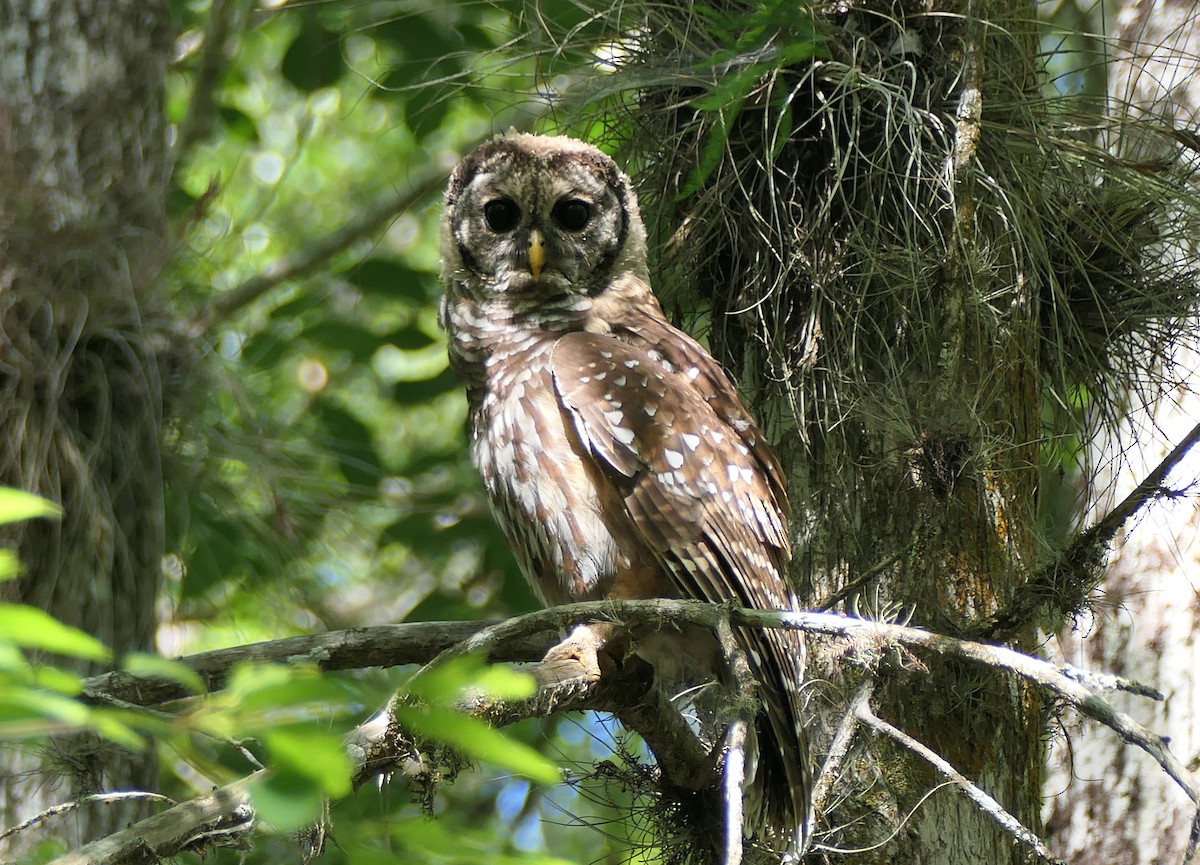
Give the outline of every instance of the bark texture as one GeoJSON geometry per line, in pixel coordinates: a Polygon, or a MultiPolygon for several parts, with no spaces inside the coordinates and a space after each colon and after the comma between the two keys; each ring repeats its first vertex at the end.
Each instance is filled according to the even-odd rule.
{"type": "MultiPolygon", "coordinates": [[[[1013,223],[1040,222],[1018,136],[1034,137],[1040,106],[1033,4],[998,0],[974,3],[840,3],[823,21],[822,56],[805,70],[783,69],[711,123],[727,135],[725,159],[670,217],[691,254],[680,271],[713,306],[713,348],[746,379],[790,472],[798,544],[794,575],[806,605],[914,624],[956,637],[974,633],[1012,597],[1036,566],[1035,522],[1041,377],[1038,323],[1040,276],[1014,237],[1013,223]]],[[[922,663],[901,651],[860,659],[882,675],[871,705],[876,715],[922,742],[983,788],[1028,827],[1038,830],[1044,711],[1038,694],[1023,683],[946,658],[922,663]]],[[[919,757],[861,726],[828,801],[817,803],[817,843],[860,852],[838,861],[917,865],[1025,862],[1018,844],[919,757]]],[[[818,761],[845,714],[859,674],[842,640],[813,640],[810,653],[812,725],[818,761]]],[[[667,171],[667,178],[696,176],[685,151],[667,171]]],[[[1024,625],[1011,642],[1029,649],[1033,629],[1024,625]]],[[[715,131],[695,144],[701,166],[715,131]]],[[[686,90],[662,101],[672,108],[689,98],[686,90]]],[[[681,199],[668,179],[664,201],[681,199]]]]}
{"type": "MultiPolygon", "coordinates": [[[[1200,478],[1200,455],[1194,452],[1166,480],[1168,495],[1158,499],[1120,536],[1104,577],[1102,600],[1069,631],[1060,635],[1055,650],[1067,661],[1086,668],[1109,671],[1147,683],[1167,695],[1162,703],[1114,693],[1111,702],[1168,739],[1181,760],[1194,767],[1200,758],[1200,593],[1200,512],[1195,495],[1200,478]]],[[[1196,807],[1154,763],[1123,747],[1096,725],[1076,720],[1068,727],[1069,743],[1054,746],[1046,790],[1046,818],[1050,841],[1061,856],[1076,865],[1120,862],[1135,865],[1182,861],[1196,807]]],[[[1192,0],[1140,0],[1125,4],[1117,22],[1109,91],[1115,118],[1193,130],[1200,121],[1200,14],[1192,0]]],[[[1123,425],[1110,436],[1092,443],[1091,460],[1104,468],[1087,518],[1099,517],[1137,485],[1200,420],[1200,357],[1194,331],[1182,334],[1171,367],[1161,367],[1154,376],[1175,383],[1164,397],[1148,405],[1131,393],[1131,413],[1123,425]]],[[[1120,154],[1142,159],[1196,159],[1194,148],[1166,152],[1129,124],[1111,147],[1120,154]]],[[[1175,250],[1163,254],[1185,261],[1195,250],[1175,250]]]]}
{"type": "MultiPolygon", "coordinates": [[[[158,276],[166,258],[165,193],[168,168],[162,88],[172,40],[166,4],[155,0],[0,0],[0,483],[38,493],[63,504],[63,519],[23,525],[8,533],[27,569],[23,577],[0,588],[6,599],[36,605],[98,637],[119,653],[152,647],[156,594],[163,550],[163,491],[159,451],[164,365],[171,349],[170,326],[158,298],[158,276]]],[[[15,749],[0,753],[0,823],[9,825],[49,805],[97,790],[147,786],[152,760],[109,751],[92,740],[71,739],[38,751],[15,749]]],[[[79,812],[52,834],[70,844],[126,824],[138,811],[117,806],[79,812]]]]}

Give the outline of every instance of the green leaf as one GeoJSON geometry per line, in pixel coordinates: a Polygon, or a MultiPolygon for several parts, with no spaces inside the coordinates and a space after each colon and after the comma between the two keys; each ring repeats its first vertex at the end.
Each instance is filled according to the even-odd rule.
{"type": "Polygon", "coordinates": [[[352,762],[345,752],[341,735],[312,725],[297,725],[272,729],[264,733],[262,738],[268,750],[270,765],[291,774],[305,777],[319,784],[325,795],[334,798],[343,797],[351,791],[352,762]]]}
{"type": "Polygon", "coordinates": [[[59,506],[39,496],[26,492],[6,487],[0,487],[0,525],[40,517],[59,518],[62,512],[59,506]]]}
{"type": "Polygon", "coordinates": [[[151,653],[127,653],[122,659],[122,670],[135,675],[156,677],[170,680],[182,684],[191,694],[203,694],[207,690],[199,674],[192,668],[178,661],[152,654],[151,653]]]}
{"type": "Polygon", "coordinates": [[[0,637],[24,648],[42,650],[92,660],[108,660],[111,652],[99,641],[82,631],[59,622],[43,610],[26,605],[0,604],[0,637]]]}
{"type": "Polygon", "coordinates": [[[20,575],[21,571],[20,561],[12,550],[0,548],[0,582],[10,580],[20,575]]]}
{"type": "Polygon", "coordinates": [[[83,680],[81,676],[75,673],[48,664],[31,667],[32,675],[29,682],[39,688],[69,696],[77,696],[82,692],[83,680]]]}
{"type": "Polygon", "coordinates": [[[282,60],[281,70],[285,79],[298,89],[309,92],[335,84],[343,75],[347,69],[341,50],[339,35],[324,28],[316,15],[310,12],[303,17],[300,31],[289,47],[282,60]]]}
{"type": "Polygon", "coordinates": [[[394,387],[392,395],[394,401],[403,405],[417,405],[427,403],[439,396],[457,389],[459,385],[452,369],[446,369],[435,377],[422,381],[400,381],[394,387]]]}
{"type": "Polygon", "coordinates": [[[369,259],[346,272],[344,276],[365,294],[381,297],[389,301],[405,301],[416,304],[429,303],[435,293],[433,289],[438,285],[434,275],[413,270],[397,260],[376,257],[369,259]]]}
{"type": "Polygon", "coordinates": [[[536,683],[532,676],[502,665],[489,664],[479,656],[472,655],[454,659],[424,672],[410,682],[409,692],[435,702],[454,702],[466,691],[478,692],[495,699],[521,699],[532,695],[536,689],[536,683]]]}
{"type": "Polygon", "coordinates": [[[562,774],[556,765],[532,748],[508,738],[481,720],[461,714],[451,709],[434,706],[401,706],[396,709],[397,715],[407,728],[424,737],[452,746],[466,756],[493,764],[525,776],[538,783],[555,784],[562,781],[562,774]]]}
{"type": "Polygon", "coordinates": [[[251,800],[258,817],[280,832],[293,832],[315,822],[321,813],[324,799],[323,789],[306,776],[275,770],[250,787],[251,800]]]}
{"type": "Polygon", "coordinates": [[[246,663],[235,666],[219,699],[236,708],[242,714],[238,720],[248,733],[272,728],[300,716],[309,715],[318,710],[327,717],[334,708],[343,706],[347,700],[346,689],[336,678],[324,675],[315,667],[274,664],[258,664],[246,663]]]}
{"type": "Polygon", "coordinates": [[[381,339],[365,327],[352,323],[330,319],[326,319],[314,323],[303,331],[303,338],[330,350],[348,352],[358,364],[367,361],[379,347],[381,339]]]}
{"type": "Polygon", "coordinates": [[[232,139],[251,144],[257,144],[259,140],[257,125],[249,115],[234,107],[223,105],[218,108],[218,116],[222,125],[232,139]]]}
{"type": "MultiPolygon", "coordinates": [[[[17,679],[23,682],[32,681],[32,667],[19,648],[13,643],[0,639],[0,673],[11,679],[17,679]]],[[[1,683],[5,679],[0,679],[1,683]]]]}
{"type": "Polygon", "coordinates": [[[359,490],[374,490],[383,474],[381,462],[374,445],[374,437],[370,428],[350,412],[326,399],[316,401],[317,418],[327,432],[330,448],[335,454],[340,471],[348,483],[359,490]]]}

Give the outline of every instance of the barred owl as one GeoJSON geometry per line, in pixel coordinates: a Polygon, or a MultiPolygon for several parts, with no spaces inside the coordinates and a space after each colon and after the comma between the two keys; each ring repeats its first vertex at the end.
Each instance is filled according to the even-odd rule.
{"type": "MultiPolygon", "coordinates": [[[[472,452],[495,512],[535,593],[545,605],[592,599],[679,597],[765,608],[794,608],[797,601],[783,573],[789,554],[786,495],[778,461],[720,366],[696,341],[668,323],[649,285],[644,229],[630,180],[605,153],[571,138],[512,134],[479,147],[458,165],[449,183],[442,227],[443,324],[449,332],[451,364],[468,393],[472,452]]],[[[801,714],[802,640],[795,631],[738,631],[763,706],[755,723],[758,758],[746,801],[759,812],[760,841],[779,852],[800,850],[807,821],[809,774],[801,714]]]]}

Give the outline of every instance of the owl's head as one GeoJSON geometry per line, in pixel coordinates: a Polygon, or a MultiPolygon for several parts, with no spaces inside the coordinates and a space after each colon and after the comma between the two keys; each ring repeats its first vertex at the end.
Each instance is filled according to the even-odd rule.
{"type": "Polygon", "coordinates": [[[447,193],[442,232],[443,281],[449,292],[464,292],[479,300],[500,296],[536,302],[540,298],[599,294],[625,273],[647,281],[645,233],[629,179],[609,157],[591,145],[570,138],[511,133],[485,144],[466,156],[453,172],[447,193]]]}

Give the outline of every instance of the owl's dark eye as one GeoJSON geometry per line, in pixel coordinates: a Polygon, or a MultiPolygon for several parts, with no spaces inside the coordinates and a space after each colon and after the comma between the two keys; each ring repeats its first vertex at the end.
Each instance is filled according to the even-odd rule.
{"type": "Polygon", "coordinates": [[[551,215],[555,222],[563,229],[574,232],[581,231],[587,225],[591,215],[591,207],[588,202],[578,199],[560,199],[555,205],[551,215]]]}
{"type": "Polygon", "coordinates": [[[514,201],[508,198],[500,198],[489,201],[484,205],[483,212],[486,223],[493,232],[503,233],[513,230],[518,224],[520,217],[520,209],[514,201]]]}

